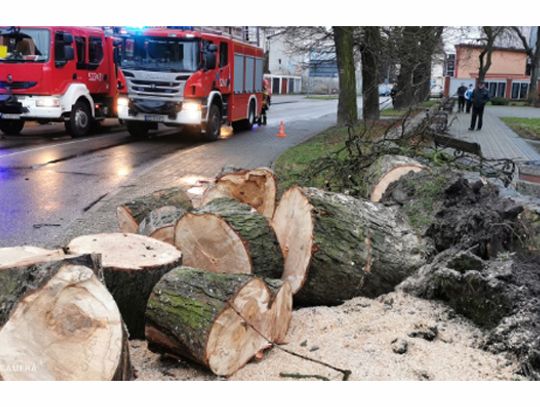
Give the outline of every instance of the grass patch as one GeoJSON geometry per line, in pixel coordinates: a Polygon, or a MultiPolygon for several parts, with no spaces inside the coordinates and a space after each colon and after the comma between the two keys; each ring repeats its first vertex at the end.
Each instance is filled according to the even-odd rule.
{"type": "MultiPolygon", "coordinates": [[[[320,188],[324,188],[329,183],[331,184],[333,177],[331,173],[321,173],[307,184],[302,180],[306,170],[313,161],[333,153],[343,148],[348,137],[348,132],[346,127],[333,126],[305,142],[289,149],[279,156],[274,165],[274,170],[279,180],[279,194],[295,184],[320,188]]],[[[389,125],[388,121],[374,123],[370,133],[370,137],[377,137],[383,134],[389,125]]],[[[361,131],[363,127],[363,122],[359,122],[357,126],[357,131],[361,131]]],[[[347,152],[343,151],[338,158],[345,159],[347,156],[347,152]]]]}
{"type": "Polygon", "coordinates": [[[540,118],[526,118],[508,117],[504,117],[500,119],[521,136],[525,138],[529,138],[533,139],[540,140],[540,118]]]}
{"type": "Polygon", "coordinates": [[[339,96],[335,95],[308,95],[310,96],[306,96],[305,99],[320,100],[337,100],[339,96]]]}

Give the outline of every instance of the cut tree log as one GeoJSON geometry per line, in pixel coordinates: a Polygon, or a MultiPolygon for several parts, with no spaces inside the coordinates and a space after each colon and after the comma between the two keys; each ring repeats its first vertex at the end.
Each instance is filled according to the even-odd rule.
{"type": "Polygon", "coordinates": [[[99,258],[91,254],[52,261],[37,260],[32,264],[28,258],[8,267],[0,267],[0,380],[130,380],[133,374],[130,362],[128,344],[120,313],[114,299],[99,279],[99,258]]]}
{"type": "Polygon", "coordinates": [[[173,246],[148,237],[133,234],[113,233],[82,236],[76,238],[69,243],[67,250],[71,254],[94,253],[101,253],[105,284],[117,303],[130,334],[130,338],[144,338],[144,316],[148,298],[154,286],[164,274],[181,264],[181,253],[173,246]]]}
{"type": "Polygon", "coordinates": [[[379,202],[389,185],[393,182],[397,181],[403,176],[411,172],[419,172],[427,169],[426,167],[414,159],[405,156],[393,155],[385,155],[378,158],[367,170],[365,177],[366,196],[373,202],[379,202]]]}
{"type": "Polygon", "coordinates": [[[32,263],[35,258],[39,258],[41,262],[61,259],[66,256],[62,250],[50,250],[32,246],[18,246],[16,247],[10,247],[0,248],[0,267],[5,268],[16,264],[20,265],[21,263],[28,262],[32,263]]]}
{"type": "Polygon", "coordinates": [[[163,189],[133,200],[117,207],[117,217],[120,231],[126,233],[136,233],[140,224],[149,214],[153,210],[166,206],[172,206],[186,210],[192,209],[192,204],[186,192],[182,189],[174,186],[173,188],[163,189]]]}
{"type": "Polygon", "coordinates": [[[269,324],[273,323],[268,313],[268,306],[271,299],[270,291],[263,281],[255,276],[236,274],[213,273],[187,267],[179,267],[166,274],[154,288],[149,300],[146,315],[146,337],[151,351],[173,355],[191,360],[207,367],[216,375],[229,376],[238,370],[259,352],[270,346],[267,336],[271,330],[269,324]]]}
{"type": "Polygon", "coordinates": [[[138,233],[170,244],[174,244],[174,228],[177,222],[186,212],[186,210],[172,206],[164,206],[150,212],[146,218],[141,223],[138,229],[138,233]]]}
{"type": "Polygon", "coordinates": [[[270,331],[268,335],[272,342],[278,344],[284,344],[286,336],[288,332],[292,316],[293,299],[292,290],[290,284],[286,281],[275,279],[264,279],[271,293],[271,298],[269,314],[270,322],[269,321],[270,331]]]}
{"type": "Polygon", "coordinates": [[[272,218],[275,208],[277,186],[275,177],[273,173],[270,169],[262,167],[250,170],[244,169],[240,170],[236,169],[224,170],[216,179],[215,184],[208,189],[203,196],[202,203],[203,206],[217,198],[224,197],[228,197],[236,199],[251,206],[268,219],[272,218]]]}
{"type": "Polygon", "coordinates": [[[199,209],[185,215],[179,220],[175,228],[175,245],[183,252],[183,265],[220,273],[255,274],[270,278],[280,278],[283,271],[283,257],[276,237],[267,219],[258,213],[248,205],[239,202],[231,198],[218,198],[199,209]]]}
{"type": "Polygon", "coordinates": [[[289,282],[295,297],[295,303],[307,305],[334,305],[359,295],[372,297],[390,291],[425,262],[423,241],[416,236],[405,220],[400,217],[396,210],[373,203],[359,200],[347,195],[327,192],[312,188],[293,187],[284,193],[275,213],[272,223],[285,258],[283,279],[289,282]]]}

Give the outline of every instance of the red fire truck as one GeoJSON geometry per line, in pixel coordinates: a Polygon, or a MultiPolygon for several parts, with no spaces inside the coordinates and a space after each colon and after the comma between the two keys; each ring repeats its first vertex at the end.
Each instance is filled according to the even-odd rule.
{"type": "Polygon", "coordinates": [[[116,116],[114,110],[118,93],[118,88],[122,86],[123,80],[115,62],[114,38],[105,35],[103,29],[87,27],[57,27],[0,27],[0,129],[3,133],[12,135],[19,134],[28,120],[64,122],[67,131],[74,137],[86,136],[95,123],[107,117],[116,116]]]}
{"type": "Polygon", "coordinates": [[[236,129],[250,129],[261,115],[263,92],[263,50],[226,34],[190,29],[166,28],[148,28],[137,32],[131,32],[123,38],[120,48],[120,65],[126,80],[127,94],[118,98],[118,117],[125,122],[130,133],[135,136],[145,136],[150,129],[157,129],[159,123],[169,126],[180,126],[194,129],[210,141],[219,139],[222,123],[230,124],[236,129]]]}

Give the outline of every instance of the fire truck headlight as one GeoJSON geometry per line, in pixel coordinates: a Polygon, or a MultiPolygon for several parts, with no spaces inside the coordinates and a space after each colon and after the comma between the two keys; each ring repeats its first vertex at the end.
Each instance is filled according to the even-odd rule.
{"type": "Polygon", "coordinates": [[[127,107],[129,103],[129,99],[126,97],[119,97],[117,101],[117,106],[118,108],[127,107]]]}
{"type": "Polygon", "coordinates": [[[197,102],[184,102],[181,109],[187,112],[197,112],[201,111],[201,104],[197,102]]]}
{"type": "Polygon", "coordinates": [[[60,107],[60,99],[57,97],[41,97],[37,99],[36,100],[36,106],[39,107],[49,108],[56,107],[60,107]]]}

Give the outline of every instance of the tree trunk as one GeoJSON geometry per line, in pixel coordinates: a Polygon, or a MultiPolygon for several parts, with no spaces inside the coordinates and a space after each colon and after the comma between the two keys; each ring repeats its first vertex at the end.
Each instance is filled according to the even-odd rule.
{"type": "Polygon", "coordinates": [[[423,244],[394,210],[368,202],[358,200],[348,195],[326,192],[312,188],[294,187],[285,192],[274,214],[273,225],[285,258],[283,279],[289,282],[295,296],[295,303],[310,305],[334,305],[359,295],[376,296],[390,290],[424,263],[423,244]]]}
{"type": "Polygon", "coordinates": [[[270,299],[270,292],[262,280],[254,276],[234,274],[217,274],[187,267],[179,267],[165,275],[155,287],[149,300],[146,315],[146,335],[150,350],[159,353],[166,353],[188,359],[207,367],[216,375],[229,376],[246,364],[253,356],[271,345],[267,340],[269,333],[271,320],[268,316],[268,306],[270,299]]]}
{"type": "Polygon", "coordinates": [[[539,85],[538,85],[540,65],[540,25],[537,29],[537,35],[534,54],[531,60],[531,74],[528,99],[530,106],[537,106],[539,99],[539,85]]]}
{"type": "Polygon", "coordinates": [[[88,253],[98,253],[102,255],[102,261],[105,280],[106,285],[117,303],[130,334],[131,338],[144,338],[144,317],[147,300],[154,286],[164,274],[181,264],[181,253],[174,246],[140,235],[116,233],[81,236],[70,242],[67,249],[69,253],[77,254],[88,253]]]}
{"type": "Polygon", "coordinates": [[[186,214],[177,224],[175,228],[175,244],[183,252],[183,265],[199,268],[218,273],[231,273],[256,274],[264,277],[279,278],[283,270],[283,258],[275,235],[271,228],[267,219],[252,209],[249,205],[243,204],[231,198],[218,198],[201,208],[191,213],[186,214]]]}
{"type": "Polygon", "coordinates": [[[339,78],[339,95],[337,121],[338,125],[344,125],[351,126],[355,125],[358,119],[357,97],[356,90],[355,66],[353,50],[353,27],[334,26],[333,33],[336,52],[337,63],[339,78]]]}
{"type": "Polygon", "coordinates": [[[402,37],[399,48],[399,54],[400,70],[398,75],[397,88],[397,93],[394,99],[394,109],[405,109],[409,107],[414,103],[413,80],[413,74],[415,67],[418,62],[417,58],[418,38],[418,33],[419,27],[411,26],[403,28],[402,37]]]}
{"type": "Polygon", "coordinates": [[[417,161],[411,158],[405,156],[389,155],[385,155],[380,157],[368,168],[364,177],[365,192],[364,196],[374,202],[379,202],[390,184],[397,181],[403,176],[412,171],[419,172],[427,168],[417,161]]]}
{"type": "Polygon", "coordinates": [[[86,255],[51,261],[39,255],[32,261],[25,257],[20,263],[12,262],[10,266],[0,268],[0,380],[129,380],[133,375],[129,357],[127,338],[119,310],[112,297],[100,280],[99,258],[93,255],[86,255]]]}
{"type": "Polygon", "coordinates": [[[141,223],[138,229],[138,233],[164,242],[170,244],[174,244],[174,228],[177,222],[187,212],[183,209],[172,206],[164,206],[150,212],[146,218],[141,223]]]}
{"type": "Polygon", "coordinates": [[[117,210],[117,215],[120,231],[126,233],[136,233],[140,224],[148,215],[153,210],[165,206],[172,206],[186,210],[192,209],[191,201],[185,191],[180,188],[175,187],[157,191],[145,196],[137,198],[118,207],[117,210]]]}
{"type": "Polygon", "coordinates": [[[380,36],[380,27],[373,26],[363,27],[363,39],[360,47],[361,51],[362,67],[362,74],[363,114],[364,120],[379,120],[380,116],[379,101],[379,93],[378,89],[379,81],[379,60],[378,55],[381,41],[380,36]]]}
{"type": "Polygon", "coordinates": [[[276,193],[277,189],[275,176],[271,170],[267,168],[257,168],[252,170],[240,169],[235,169],[231,172],[223,173],[216,178],[215,185],[207,190],[202,199],[202,205],[205,205],[214,199],[221,197],[229,197],[251,206],[268,219],[272,217],[275,209],[276,193]]]}

